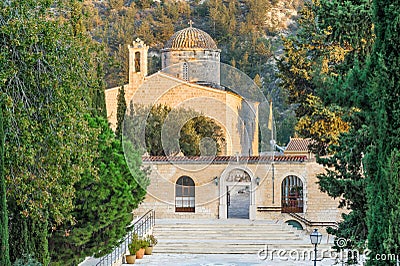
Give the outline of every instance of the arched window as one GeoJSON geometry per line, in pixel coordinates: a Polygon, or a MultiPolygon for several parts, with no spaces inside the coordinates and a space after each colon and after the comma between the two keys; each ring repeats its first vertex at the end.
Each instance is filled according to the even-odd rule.
{"type": "Polygon", "coordinates": [[[286,221],[286,224],[290,225],[297,229],[298,230],[303,230],[303,227],[298,221],[294,220],[293,220],[286,221]]]}
{"type": "Polygon", "coordinates": [[[178,212],[195,212],[195,186],[194,182],[190,177],[186,176],[183,176],[178,179],[176,183],[175,198],[175,211],[178,212]]]}
{"type": "Polygon", "coordinates": [[[283,213],[303,213],[303,184],[300,178],[296,176],[290,175],[285,178],[282,182],[282,200],[281,205],[283,213]]]}
{"type": "Polygon", "coordinates": [[[188,69],[188,65],[185,61],[185,63],[183,63],[182,76],[183,79],[187,81],[189,80],[188,69]]]}
{"type": "Polygon", "coordinates": [[[135,55],[135,72],[140,72],[140,52],[136,52],[135,55]]]}

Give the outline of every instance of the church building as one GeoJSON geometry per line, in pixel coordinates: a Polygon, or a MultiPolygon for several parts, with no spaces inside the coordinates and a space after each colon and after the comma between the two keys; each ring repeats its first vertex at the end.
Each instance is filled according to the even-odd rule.
{"type": "MultiPolygon", "coordinates": [[[[191,26],[175,33],[167,42],[161,52],[162,70],[148,76],[147,67],[148,46],[142,41],[138,39],[128,46],[129,52],[129,83],[124,85],[126,101],[130,103],[152,106],[163,104],[175,108],[190,108],[214,120],[223,130],[226,142],[220,153],[213,156],[143,156],[143,164],[151,169],[150,182],[145,200],[135,212],[139,214],[150,209],[155,209],[157,218],[214,219],[248,219],[252,220],[265,219],[287,222],[303,228],[334,226],[340,217],[342,211],[337,208],[338,202],[319,190],[316,175],[324,171],[308,151],[308,140],[292,138],[283,153],[259,153],[259,123],[267,123],[260,115],[260,101],[250,93],[241,93],[253,85],[249,83],[250,78],[244,81],[237,70],[220,62],[220,51],[210,34],[191,26]]],[[[107,115],[112,128],[116,128],[117,99],[119,87],[106,90],[107,115]]]]}

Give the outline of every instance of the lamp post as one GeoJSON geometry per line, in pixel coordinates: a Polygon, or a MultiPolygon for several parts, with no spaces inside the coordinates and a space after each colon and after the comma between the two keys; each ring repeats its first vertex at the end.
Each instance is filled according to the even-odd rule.
{"type": "Polygon", "coordinates": [[[314,266],[316,266],[317,258],[317,245],[321,243],[322,238],[322,234],[318,232],[318,229],[314,229],[314,230],[310,235],[311,244],[315,245],[314,246],[314,254],[315,252],[314,261],[314,266]]]}

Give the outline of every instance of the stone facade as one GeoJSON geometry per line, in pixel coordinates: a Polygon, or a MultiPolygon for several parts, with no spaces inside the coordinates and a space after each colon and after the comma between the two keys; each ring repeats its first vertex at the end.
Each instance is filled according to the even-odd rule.
{"type": "Polygon", "coordinates": [[[204,50],[198,50],[194,49],[188,50],[181,50],[177,51],[171,49],[167,51],[164,50],[161,55],[163,68],[163,72],[173,75],[186,81],[200,83],[218,85],[220,84],[220,51],[204,50]]]}
{"type": "MultiPolygon", "coordinates": [[[[288,214],[282,212],[282,184],[284,179],[289,176],[295,176],[301,179],[303,186],[303,211],[296,214],[314,223],[336,222],[340,219],[341,211],[337,208],[338,202],[319,190],[316,175],[322,172],[323,168],[313,160],[309,160],[304,156],[281,156],[275,158],[274,163],[268,158],[254,156],[252,157],[216,157],[199,161],[188,158],[144,157],[144,165],[151,168],[150,183],[145,201],[135,213],[139,214],[149,209],[155,209],[158,218],[194,218],[227,219],[227,186],[248,187],[250,192],[250,205],[249,209],[250,219],[265,219],[286,221],[295,219],[288,214]],[[187,176],[194,180],[195,188],[195,212],[175,212],[175,197],[176,181],[183,176],[187,176]],[[236,173],[244,172],[243,178],[236,173]],[[232,179],[232,172],[236,177],[232,179]]],[[[304,228],[309,227],[303,223],[304,228]]]]}

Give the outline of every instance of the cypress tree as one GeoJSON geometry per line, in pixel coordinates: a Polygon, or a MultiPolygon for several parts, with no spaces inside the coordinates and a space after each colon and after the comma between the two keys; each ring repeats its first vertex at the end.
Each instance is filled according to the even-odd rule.
{"type": "Polygon", "coordinates": [[[4,140],[5,140],[3,124],[3,103],[0,103],[0,265],[9,266],[11,265],[9,255],[9,245],[8,240],[9,242],[8,227],[8,215],[6,199],[6,189],[4,175],[4,140]]]}
{"type": "Polygon", "coordinates": [[[386,265],[395,263],[395,259],[379,260],[376,256],[382,254],[400,254],[400,247],[398,223],[400,219],[398,205],[400,195],[399,182],[399,169],[398,164],[394,162],[394,158],[398,158],[398,149],[400,145],[400,112],[400,57],[399,53],[400,47],[400,8],[398,1],[382,0],[373,1],[376,40],[371,58],[368,72],[371,73],[368,84],[368,91],[371,95],[372,109],[368,120],[372,141],[365,158],[367,177],[367,190],[368,210],[367,214],[368,232],[368,243],[372,258],[368,265],[386,265]]]}
{"type": "Polygon", "coordinates": [[[119,88],[119,92],[117,98],[118,102],[117,103],[117,121],[116,134],[117,138],[120,138],[122,134],[123,125],[124,117],[125,119],[125,114],[127,107],[125,97],[124,85],[119,88]]]}
{"type": "MultiPolygon", "coordinates": [[[[96,77],[94,86],[91,88],[92,92],[91,94],[92,104],[93,112],[92,110],[92,115],[95,116],[100,116],[104,118],[107,118],[107,114],[105,98],[105,89],[104,74],[102,62],[96,62],[96,77]]],[[[103,52],[102,55],[104,56],[103,52]]]]}

